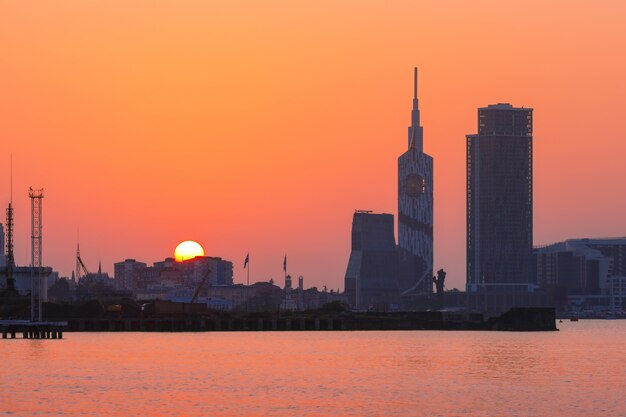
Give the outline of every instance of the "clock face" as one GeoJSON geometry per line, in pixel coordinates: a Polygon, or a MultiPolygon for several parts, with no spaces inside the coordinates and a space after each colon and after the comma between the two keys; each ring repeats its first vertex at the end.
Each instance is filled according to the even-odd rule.
{"type": "Polygon", "coordinates": [[[405,180],[405,192],[408,196],[413,197],[417,197],[421,195],[426,192],[426,182],[424,177],[418,174],[409,174],[405,180]]]}

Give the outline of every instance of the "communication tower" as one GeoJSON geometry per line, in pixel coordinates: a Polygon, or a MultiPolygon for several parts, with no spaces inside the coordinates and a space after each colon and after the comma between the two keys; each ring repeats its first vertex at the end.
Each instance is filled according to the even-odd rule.
{"type": "Polygon", "coordinates": [[[31,321],[42,321],[42,300],[43,296],[42,273],[42,209],[43,189],[34,189],[30,186],[29,191],[29,196],[31,199],[31,288],[31,321]]]}
{"type": "Polygon", "coordinates": [[[7,267],[7,293],[15,293],[15,282],[13,276],[13,269],[15,265],[14,258],[14,242],[13,238],[14,234],[14,216],[12,204],[12,187],[13,183],[12,168],[12,157],[11,155],[10,170],[10,198],[8,206],[6,210],[6,224],[7,228],[6,235],[6,245],[7,267]]]}
{"type": "Polygon", "coordinates": [[[15,289],[13,274],[14,260],[13,242],[14,228],[13,211],[12,202],[10,202],[6,211],[6,245],[7,267],[7,290],[12,293],[15,289]]]}

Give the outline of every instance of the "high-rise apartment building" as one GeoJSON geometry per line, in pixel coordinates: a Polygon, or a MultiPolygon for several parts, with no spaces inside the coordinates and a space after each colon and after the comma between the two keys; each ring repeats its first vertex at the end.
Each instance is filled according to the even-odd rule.
{"type": "Polygon", "coordinates": [[[432,292],[433,262],[433,158],[423,152],[423,129],[420,125],[420,114],[417,93],[417,68],[414,68],[414,93],[411,125],[408,129],[408,149],[398,159],[398,245],[399,267],[399,283],[401,291],[406,295],[432,292]]]}
{"type": "Polygon", "coordinates": [[[516,108],[509,104],[502,103],[478,109],[478,134],[466,135],[467,192],[467,291],[491,290],[512,292],[529,290],[535,282],[533,270],[533,207],[532,108],[516,108]]]}

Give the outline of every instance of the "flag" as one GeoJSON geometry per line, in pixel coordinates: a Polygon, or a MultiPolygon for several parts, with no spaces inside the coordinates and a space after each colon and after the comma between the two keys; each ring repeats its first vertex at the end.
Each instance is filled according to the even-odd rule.
{"type": "Polygon", "coordinates": [[[283,268],[286,273],[286,268],[287,262],[286,253],[285,255],[283,264],[283,268]]]}
{"type": "Polygon", "coordinates": [[[243,267],[245,269],[249,261],[249,253],[248,253],[245,259],[243,267]]]}

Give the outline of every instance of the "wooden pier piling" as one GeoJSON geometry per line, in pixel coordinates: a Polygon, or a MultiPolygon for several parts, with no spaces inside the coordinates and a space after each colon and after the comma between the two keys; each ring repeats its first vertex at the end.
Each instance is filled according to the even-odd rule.
{"type": "Polygon", "coordinates": [[[63,335],[63,330],[67,328],[67,322],[32,322],[25,320],[0,320],[0,331],[2,334],[2,339],[8,339],[10,335],[10,339],[18,339],[17,335],[21,335],[23,339],[34,339],[38,340],[55,339],[55,340],[62,339],[63,335]]]}

